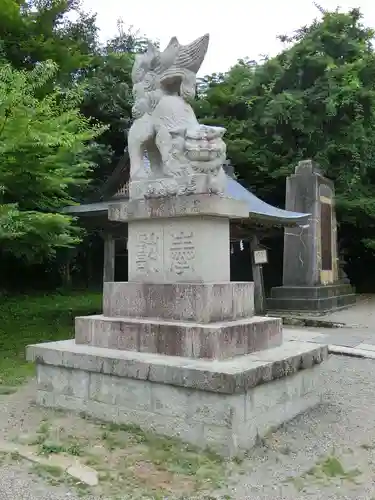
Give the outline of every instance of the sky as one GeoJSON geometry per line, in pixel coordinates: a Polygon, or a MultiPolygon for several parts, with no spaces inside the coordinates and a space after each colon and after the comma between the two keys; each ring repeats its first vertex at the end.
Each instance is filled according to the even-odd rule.
{"type": "MultiPolygon", "coordinates": [[[[241,58],[259,59],[261,55],[275,55],[284,47],[277,39],[277,35],[290,33],[302,26],[310,23],[320,15],[312,0],[252,0],[130,0],[83,0],[84,10],[96,12],[102,40],[107,39],[117,33],[117,20],[121,18],[125,27],[132,27],[153,40],[159,40],[163,50],[172,36],[177,36],[181,44],[186,44],[206,33],[210,33],[210,43],[207,55],[200,72],[201,75],[217,72],[225,72],[241,58]]],[[[332,10],[338,7],[346,11],[354,7],[359,7],[364,16],[364,24],[375,28],[375,0],[320,0],[316,2],[325,9],[332,10]]]]}

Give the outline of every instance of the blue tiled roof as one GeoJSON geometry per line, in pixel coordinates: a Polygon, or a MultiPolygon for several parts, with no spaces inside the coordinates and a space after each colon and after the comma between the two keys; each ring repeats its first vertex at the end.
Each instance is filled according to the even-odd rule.
{"type": "MultiPolygon", "coordinates": [[[[249,211],[249,222],[251,223],[262,225],[266,224],[270,226],[300,226],[308,223],[309,214],[293,212],[277,208],[261,200],[252,193],[233,178],[227,175],[227,185],[224,195],[247,203],[249,211]]],[[[108,202],[100,202],[87,205],[80,205],[65,208],[63,212],[84,215],[104,212],[107,211],[108,202]]],[[[144,163],[146,170],[150,168],[149,160],[145,156],[144,163]]]]}
{"type": "Polygon", "coordinates": [[[277,208],[263,201],[257,197],[233,178],[227,176],[227,183],[225,195],[232,198],[244,201],[248,204],[249,210],[249,217],[252,218],[260,217],[263,221],[268,220],[269,223],[275,222],[275,224],[284,225],[290,223],[292,224],[303,225],[308,223],[309,214],[298,213],[277,208]]]}

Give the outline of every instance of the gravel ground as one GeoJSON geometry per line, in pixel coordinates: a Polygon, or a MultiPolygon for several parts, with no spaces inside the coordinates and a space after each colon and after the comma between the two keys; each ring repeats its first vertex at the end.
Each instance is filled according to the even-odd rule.
{"type": "Polygon", "coordinates": [[[236,474],[232,479],[233,486],[226,492],[232,500],[309,500],[313,499],[332,500],[340,499],[375,500],[375,361],[348,357],[332,356],[325,364],[324,375],[326,393],[323,404],[308,413],[298,417],[271,435],[265,442],[263,446],[253,451],[250,458],[241,465],[241,474],[236,474]]]}
{"type": "Polygon", "coordinates": [[[24,463],[11,466],[7,465],[0,468],[0,500],[61,500],[65,499],[78,500],[79,498],[75,492],[62,487],[54,487],[47,485],[35,475],[31,474],[31,470],[27,463],[24,463]]]}
{"type": "MultiPolygon", "coordinates": [[[[300,416],[267,438],[262,446],[252,451],[250,457],[236,467],[230,481],[231,487],[211,498],[226,498],[234,500],[309,500],[313,499],[332,500],[340,499],[375,500],[375,361],[371,360],[333,356],[325,363],[324,374],[326,393],[323,404],[307,414],[300,416]]],[[[31,473],[29,465],[23,463],[16,465],[0,465],[0,500],[45,500],[76,499],[80,498],[75,490],[63,487],[53,487],[31,473]]],[[[0,398],[0,439],[10,436],[16,427],[29,428],[40,421],[41,411],[28,407],[35,387],[31,384],[15,395],[0,398]]]]}

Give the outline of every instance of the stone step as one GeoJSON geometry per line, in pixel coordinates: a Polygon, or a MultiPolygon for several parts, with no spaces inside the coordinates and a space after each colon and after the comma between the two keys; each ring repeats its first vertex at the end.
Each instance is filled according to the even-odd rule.
{"type": "Polygon", "coordinates": [[[254,316],[250,318],[233,321],[218,322],[209,324],[153,319],[110,317],[102,315],[77,317],[75,321],[75,339],[77,344],[82,344],[113,349],[154,353],[193,358],[224,359],[266,349],[280,345],[282,341],[282,328],[281,319],[277,318],[261,317],[254,316]]]}
{"type": "Polygon", "coordinates": [[[285,299],[289,298],[304,299],[322,299],[344,295],[349,295],[353,293],[353,288],[350,284],[340,283],[330,285],[305,287],[306,286],[285,286],[275,287],[271,289],[271,299],[285,299]]]}
{"type": "Polygon", "coordinates": [[[268,311],[291,312],[314,312],[318,313],[329,312],[338,309],[348,307],[356,303],[356,294],[348,294],[346,295],[335,296],[326,298],[317,298],[313,299],[292,297],[286,298],[271,298],[267,299],[267,307],[268,311]]]}

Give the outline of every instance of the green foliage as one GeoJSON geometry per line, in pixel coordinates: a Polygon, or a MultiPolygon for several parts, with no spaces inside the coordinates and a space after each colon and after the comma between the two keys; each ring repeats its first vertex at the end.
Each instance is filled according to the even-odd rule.
{"type": "MultiPolygon", "coordinates": [[[[56,213],[61,206],[95,194],[123,156],[127,132],[131,123],[132,90],[131,71],[135,53],[145,49],[148,40],[137,32],[125,31],[120,22],[118,34],[104,46],[99,43],[95,16],[82,11],[79,0],[0,0],[0,243],[2,250],[23,258],[32,259],[53,255],[56,249],[73,245],[80,239],[80,232],[68,217],[56,213]]],[[[277,205],[283,205],[286,178],[300,159],[312,158],[320,164],[324,173],[335,181],[341,236],[349,256],[367,251],[367,258],[375,249],[375,199],[373,195],[375,180],[375,55],[372,43],[373,31],[362,24],[360,12],[356,9],[346,13],[320,10],[322,17],[290,36],[280,37],[286,48],[278,56],[258,62],[243,59],[226,74],[215,74],[198,81],[197,116],[205,123],[226,126],[228,154],[235,166],[239,178],[260,196],[277,205]]]]}
{"type": "Polygon", "coordinates": [[[0,22],[0,160],[0,246],[4,259],[4,251],[29,260],[49,258],[59,248],[74,245],[80,240],[81,233],[70,218],[55,212],[73,200],[81,201],[97,191],[112,172],[124,152],[127,131],[130,125],[132,100],[131,70],[135,51],[144,50],[147,40],[136,32],[126,32],[119,22],[119,33],[104,46],[99,44],[95,15],[82,12],[79,0],[0,0],[1,17],[0,22]]]}
{"type": "Polygon", "coordinates": [[[134,58],[134,53],[145,50],[148,41],[138,31],[124,30],[122,22],[118,22],[118,33],[103,46],[99,42],[95,16],[82,11],[79,0],[0,0],[0,10],[2,14],[0,21],[0,50],[5,60],[18,69],[32,70],[39,62],[51,60],[58,66],[54,79],[38,90],[38,97],[51,91],[55,81],[65,88],[78,81],[85,82],[86,89],[83,100],[80,105],[81,111],[87,118],[97,120],[109,127],[96,141],[97,145],[95,158],[98,168],[92,177],[89,190],[78,194],[79,199],[94,194],[112,172],[124,153],[127,131],[130,127],[132,98],[131,70],[134,58]]]}
{"type": "Polygon", "coordinates": [[[261,196],[279,205],[283,203],[286,175],[290,174],[298,160],[312,158],[318,162],[326,175],[335,181],[340,220],[346,228],[342,235],[347,238],[354,229],[360,238],[366,237],[365,245],[375,238],[375,200],[374,195],[375,169],[375,54],[371,43],[374,32],[362,25],[359,11],[355,9],[347,13],[322,11],[323,19],[299,30],[291,37],[281,37],[288,45],[279,56],[259,62],[241,61],[225,75],[212,81],[207,80],[197,104],[198,115],[205,116],[208,123],[223,123],[227,128],[228,153],[240,177],[261,196]]]}
{"type": "Polygon", "coordinates": [[[6,59],[15,67],[19,69],[32,69],[37,62],[52,60],[58,65],[59,71],[58,78],[63,81],[70,81],[75,72],[84,70],[90,63],[97,46],[97,30],[95,16],[86,14],[80,10],[80,0],[0,0],[0,37],[6,59]]]}
{"type": "Polygon", "coordinates": [[[103,131],[103,127],[91,124],[79,111],[78,105],[82,99],[84,89],[78,85],[67,91],[58,87],[41,99],[36,98],[36,92],[56,75],[56,65],[51,62],[39,63],[31,72],[14,70],[9,64],[1,64],[0,69],[0,184],[1,188],[0,209],[0,244],[3,251],[7,251],[30,259],[53,254],[57,248],[70,246],[78,242],[78,229],[71,224],[72,219],[56,212],[63,206],[72,201],[71,188],[87,183],[87,175],[93,166],[90,157],[92,147],[90,143],[103,131]]]}
{"type": "Polygon", "coordinates": [[[93,59],[91,68],[84,76],[86,84],[86,92],[84,101],[81,108],[82,112],[85,116],[93,118],[108,126],[107,131],[98,139],[100,146],[98,151],[97,162],[99,167],[96,171],[91,187],[95,188],[110,176],[114,168],[123,156],[126,142],[126,135],[131,123],[131,110],[133,102],[131,72],[135,53],[144,50],[147,40],[138,34],[131,31],[124,31],[120,22],[118,34],[104,46],[100,48],[98,55],[93,59]]]}
{"type": "Polygon", "coordinates": [[[26,345],[50,341],[65,340],[74,336],[74,316],[98,313],[101,307],[101,293],[86,293],[78,292],[67,295],[51,294],[44,296],[20,296],[2,299],[0,305],[0,315],[1,319],[0,330],[0,393],[3,386],[8,388],[19,385],[32,375],[35,369],[32,363],[28,363],[25,359],[26,345]]]}

